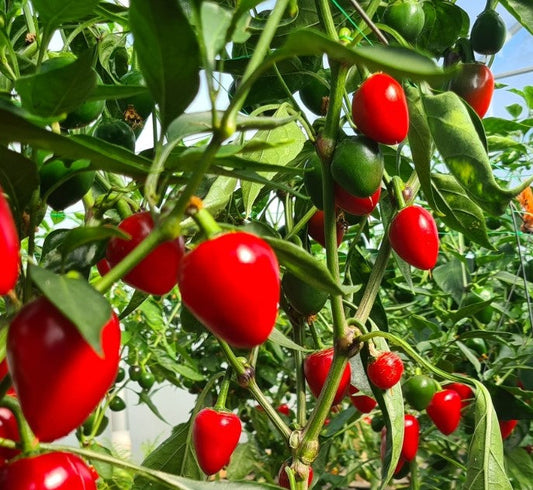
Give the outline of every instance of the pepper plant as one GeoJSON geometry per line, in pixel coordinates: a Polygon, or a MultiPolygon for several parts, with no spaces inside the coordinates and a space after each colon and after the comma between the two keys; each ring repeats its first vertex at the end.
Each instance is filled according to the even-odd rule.
{"type": "MultiPolygon", "coordinates": [[[[85,458],[73,480],[102,489],[208,489],[224,479],[227,488],[343,488],[365,484],[375,488],[528,489],[533,463],[531,456],[531,288],[533,257],[528,249],[533,197],[530,184],[532,88],[499,87],[518,97],[505,119],[486,116],[495,87],[490,63],[505,38],[494,0],[489,0],[477,23],[453,1],[257,0],[130,0],[129,4],[108,0],[1,1],[0,112],[0,240],[2,280],[2,406],[7,412],[0,427],[0,480],[15,486],[19,468],[54,472],[63,469],[52,456],[52,469],[36,463],[57,451],[85,458]],[[151,394],[164,382],[197,395],[194,411],[139,465],[117,455],[101,436],[111,412],[125,409],[123,390],[131,390],[161,418],[151,394]],[[50,444],[70,430],[79,438],[79,448],[50,444]],[[483,29],[497,21],[497,44],[483,29]],[[201,100],[205,111],[195,112],[193,101],[201,100]]],[[[503,0],[500,5],[531,34],[533,7],[517,0],[503,0]]]]}

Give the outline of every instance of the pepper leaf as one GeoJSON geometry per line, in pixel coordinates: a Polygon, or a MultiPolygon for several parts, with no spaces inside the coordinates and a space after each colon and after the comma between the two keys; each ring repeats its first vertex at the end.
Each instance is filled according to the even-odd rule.
{"type": "Polygon", "coordinates": [[[436,95],[424,95],[422,99],[427,116],[430,129],[437,148],[451,173],[469,197],[484,210],[493,215],[500,215],[504,213],[510,201],[533,182],[533,177],[512,189],[506,189],[499,186],[492,172],[489,158],[472,122],[469,114],[462,101],[455,93],[449,91],[436,95]]]}
{"type": "Polygon", "coordinates": [[[62,314],[76,326],[82,336],[97,354],[102,355],[101,332],[105,324],[110,320],[112,312],[111,307],[105,298],[93,288],[82,278],[57,275],[45,269],[30,264],[29,269],[31,278],[47,299],[60,310],[62,314]]]}

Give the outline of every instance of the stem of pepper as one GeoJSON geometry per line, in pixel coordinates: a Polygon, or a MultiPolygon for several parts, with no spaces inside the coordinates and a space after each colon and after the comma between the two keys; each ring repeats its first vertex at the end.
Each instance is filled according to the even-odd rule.
{"type": "Polygon", "coordinates": [[[236,374],[237,378],[247,380],[242,385],[250,391],[256,400],[263,408],[265,412],[283,437],[288,440],[291,434],[290,429],[270,403],[256,383],[254,372],[250,373],[249,366],[241,359],[236,357],[229,345],[221,339],[217,339],[230,365],[236,374]]]}
{"type": "Polygon", "coordinates": [[[20,439],[20,446],[23,453],[30,454],[36,451],[38,447],[38,442],[24,417],[19,403],[17,399],[6,395],[0,402],[0,406],[6,407],[12,412],[16,419],[19,431],[20,439]]]}
{"type": "Polygon", "coordinates": [[[227,397],[229,390],[230,382],[232,374],[232,369],[228,368],[222,381],[219,394],[216,403],[214,407],[215,410],[221,411],[225,410],[227,397]]]}

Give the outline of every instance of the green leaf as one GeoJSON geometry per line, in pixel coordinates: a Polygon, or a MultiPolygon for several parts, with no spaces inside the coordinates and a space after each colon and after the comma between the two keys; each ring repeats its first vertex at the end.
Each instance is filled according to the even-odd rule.
{"type": "Polygon", "coordinates": [[[383,71],[399,78],[407,78],[415,80],[441,81],[453,75],[446,73],[429,58],[413,50],[407,48],[375,45],[352,48],[347,47],[318,32],[307,29],[303,29],[291,33],[283,47],[272,55],[274,60],[297,55],[310,55],[321,56],[325,53],[331,59],[347,65],[359,64],[365,66],[371,71],[383,71]]]}
{"type": "Polygon", "coordinates": [[[481,208],[469,199],[466,193],[453,177],[445,174],[434,174],[432,177],[434,191],[433,192],[438,211],[443,214],[439,217],[447,226],[461,233],[469,239],[489,249],[495,249],[489,240],[484,214],[481,208]]]}
{"type": "Polygon", "coordinates": [[[21,98],[22,107],[39,116],[46,117],[60,116],[72,111],[77,108],[86,100],[88,95],[96,87],[97,76],[96,72],[92,67],[92,55],[88,54],[79,58],[74,62],[62,67],[48,72],[25,76],[18,79],[14,85],[21,98]]]}
{"type": "Polygon", "coordinates": [[[433,269],[433,277],[437,285],[444,293],[449,294],[459,305],[464,293],[463,281],[465,280],[469,283],[469,275],[462,263],[458,259],[453,259],[449,262],[438,266],[433,269]]]}
{"type": "Polygon", "coordinates": [[[140,157],[125,149],[99,139],[84,135],[80,135],[69,137],[57,134],[47,130],[26,120],[14,106],[0,102],[0,141],[7,143],[20,143],[29,145],[35,148],[51,151],[60,156],[74,160],[81,159],[91,159],[91,169],[100,169],[135,177],[141,177],[147,174],[151,164],[150,160],[140,157]]]}
{"type": "Polygon", "coordinates": [[[57,275],[34,265],[29,265],[29,271],[33,281],[50,302],[54,304],[78,329],[81,335],[98,354],[102,354],[101,337],[101,330],[110,319],[112,312],[111,307],[105,298],[95,290],[83,279],[57,275]]]}
{"type": "MultiPolygon", "coordinates": [[[[386,450],[382,468],[382,478],[380,489],[385,489],[392,478],[400,457],[403,442],[404,428],[404,411],[403,396],[400,383],[398,383],[388,390],[382,390],[369,383],[375,398],[382,412],[387,430],[386,437],[386,450]]],[[[377,350],[381,352],[390,350],[385,339],[381,337],[374,337],[373,341],[377,350]]],[[[368,357],[368,349],[363,349],[362,354],[363,363],[366,365],[368,357]]],[[[372,331],[378,330],[374,325],[372,331]]]]}
{"type": "Polygon", "coordinates": [[[274,328],[269,336],[269,340],[274,343],[292,350],[304,352],[310,352],[310,349],[307,349],[297,344],[287,337],[281,332],[278,329],[274,328]]]}
{"type": "Polygon", "coordinates": [[[454,93],[449,91],[436,95],[424,95],[423,101],[432,135],[437,148],[444,160],[449,170],[471,199],[475,201],[482,209],[493,215],[500,215],[504,213],[510,201],[533,182],[533,177],[512,189],[501,188],[497,183],[492,172],[489,158],[477,134],[467,110],[459,97],[454,93]]]}
{"type": "Polygon", "coordinates": [[[409,115],[409,126],[408,139],[412,157],[422,190],[431,208],[438,210],[433,197],[433,190],[431,184],[432,139],[425,112],[423,107],[420,93],[418,89],[411,86],[406,86],[405,91],[408,103],[409,115]]]}
{"type": "Polygon", "coordinates": [[[231,457],[230,463],[227,468],[227,478],[230,480],[240,480],[244,479],[256,469],[257,462],[259,457],[256,446],[251,442],[247,442],[238,445],[232,454],[231,457]]]}
{"type": "Polygon", "coordinates": [[[293,243],[280,239],[267,236],[262,237],[273,248],[281,265],[298,277],[312,286],[318,289],[323,290],[331,294],[344,294],[345,290],[338,284],[324,264],[316,259],[302,248],[293,243]]]}
{"type": "MultiPolygon", "coordinates": [[[[258,131],[252,139],[274,143],[280,140],[288,141],[291,143],[280,147],[275,147],[261,151],[243,152],[243,157],[257,162],[275,164],[283,166],[287,164],[295,158],[302,150],[305,138],[299,126],[293,122],[275,129],[264,131],[258,131]]],[[[241,182],[245,211],[245,217],[249,216],[253,205],[256,199],[264,185],[256,183],[241,182]]],[[[288,115],[286,106],[281,106],[272,117],[280,120],[286,118],[288,115]]],[[[263,172],[261,175],[268,179],[276,174],[263,172]]]]}
{"type": "Polygon", "coordinates": [[[446,49],[453,45],[458,38],[468,36],[469,32],[469,17],[467,13],[457,5],[447,1],[441,0],[435,0],[431,2],[423,2],[422,5],[424,10],[425,18],[424,28],[418,39],[419,44],[431,52],[438,57],[442,55],[446,49]]]}
{"type": "Polygon", "coordinates": [[[198,42],[192,29],[177,0],[131,0],[129,12],[130,27],[134,37],[134,45],[140,66],[148,87],[159,107],[163,133],[175,117],[180,116],[192,101],[198,92],[200,59],[198,42]]]}
{"type": "Polygon", "coordinates": [[[36,163],[17,152],[12,151],[5,147],[0,145],[0,185],[9,196],[12,205],[21,214],[30,201],[33,194],[39,184],[39,177],[36,163]]]}
{"type": "Polygon", "coordinates": [[[82,1],[76,0],[33,0],[32,4],[39,14],[39,19],[44,23],[49,25],[52,29],[66,22],[70,22],[79,20],[93,13],[100,0],[86,0],[82,1]]]}
{"type": "MultiPolygon", "coordinates": [[[[174,143],[183,140],[185,137],[203,133],[210,133],[213,129],[212,124],[213,118],[212,111],[205,112],[187,113],[182,115],[173,121],[170,125],[167,132],[169,141],[174,143]]],[[[280,127],[295,121],[298,116],[289,116],[285,118],[261,117],[254,117],[238,114],[236,124],[239,131],[258,129],[264,130],[273,129],[280,127]]],[[[223,111],[217,111],[218,119],[222,119],[223,111]]]]}
{"type": "Polygon", "coordinates": [[[523,447],[516,447],[505,454],[505,461],[508,473],[508,474],[513,480],[515,490],[527,490],[530,486],[533,479],[533,460],[529,454],[525,451],[523,447]]]}
{"type": "Polygon", "coordinates": [[[153,402],[149,394],[144,391],[140,391],[142,392],[138,393],[139,397],[139,401],[147,406],[155,416],[165,423],[168,423],[163,416],[159,410],[158,406],[153,402]]]}
{"type": "Polygon", "coordinates": [[[527,30],[533,35],[533,5],[530,0],[500,0],[500,4],[527,30]]]}
{"type": "Polygon", "coordinates": [[[118,228],[106,226],[101,226],[99,227],[80,227],[70,230],[64,238],[60,246],[60,250],[63,256],[65,256],[81,246],[103,241],[113,237],[119,237],[125,239],[130,239],[129,235],[118,228]]]}
{"type": "MultiPolygon", "coordinates": [[[[170,436],[153,451],[147,457],[141,464],[149,468],[180,476],[186,476],[192,478],[203,479],[204,476],[196,461],[190,435],[191,429],[190,423],[183,423],[174,428],[170,436]]],[[[137,475],[134,482],[134,488],[137,490],[165,490],[169,487],[163,484],[154,482],[137,475]]]]}
{"type": "Polygon", "coordinates": [[[475,414],[475,430],[469,447],[468,454],[466,481],[463,488],[470,490],[511,490],[512,487],[505,472],[504,463],[503,445],[497,417],[489,393],[483,384],[478,381],[474,380],[476,388],[475,392],[476,396],[474,408],[475,414]]]}
{"type": "Polygon", "coordinates": [[[202,1],[200,9],[200,16],[202,27],[201,31],[203,36],[204,44],[206,52],[205,57],[210,66],[212,71],[217,57],[225,47],[226,43],[228,30],[232,21],[232,12],[213,2],[207,1],[202,1]]]}
{"type": "Polygon", "coordinates": [[[134,97],[134,96],[147,94],[148,90],[146,86],[128,85],[112,85],[98,84],[90,93],[87,98],[88,101],[101,100],[111,100],[134,97]]]}

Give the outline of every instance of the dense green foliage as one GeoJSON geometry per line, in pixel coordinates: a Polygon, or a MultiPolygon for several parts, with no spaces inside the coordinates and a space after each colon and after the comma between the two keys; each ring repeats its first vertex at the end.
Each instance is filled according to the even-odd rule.
{"type": "MultiPolygon", "coordinates": [[[[474,19],[453,2],[442,0],[360,1],[369,20],[364,20],[351,1],[279,0],[266,5],[256,0],[131,0],[126,8],[120,2],[89,0],[0,0],[2,52],[0,59],[0,184],[9,202],[20,240],[22,265],[17,285],[4,299],[1,314],[3,339],[20,308],[41,293],[77,327],[85,341],[99,353],[101,332],[111,306],[121,320],[123,364],[112,388],[76,433],[81,446],[70,450],[87,458],[99,473],[99,490],[210,489],[201,467],[228,481],[227,488],[276,488],[280,466],[288,466],[286,485],[305,490],[312,467],[314,488],[344,488],[368,483],[373,488],[530,489],[533,470],[531,422],[533,417],[532,270],[533,195],[531,188],[533,88],[498,87],[516,97],[506,117],[481,117],[449,85],[474,62],[469,37],[474,19]],[[140,467],[119,457],[102,434],[114,411],[125,410],[124,390],[132,390],[156,417],[163,418],[151,395],[165,382],[198,396],[192,416],[147,456],[140,467]],[[399,146],[371,142],[353,158],[354,145],[364,139],[352,118],[352,99],[361,82],[374,72],[385,72],[400,83],[408,104],[409,132],[399,146]],[[390,247],[388,228],[400,210],[415,203],[429,211],[436,221],[439,243],[437,263],[404,262],[390,247]],[[232,454],[230,465],[220,473],[203,447],[199,467],[192,435],[195,416],[208,406],[224,414],[224,406],[240,418],[245,436],[232,454]],[[471,394],[461,398],[460,426],[445,435],[426,411],[434,392],[441,393],[452,382],[466,384],[471,394]],[[227,260],[216,239],[235,230],[258,235],[261,249],[270,262],[256,273],[244,272],[251,256],[237,252],[227,260]],[[403,380],[385,391],[370,383],[365,369],[380,352],[393,349],[403,361],[403,380]],[[322,394],[315,399],[305,381],[303,368],[306,355],[335,347],[322,394]],[[380,187],[379,204],[366,216],[353,216],[337,208],[336,184],[364,199],[380,187]],[[407,462],[402,454],[405,414],[416,416],[422,432],[416,457],[407,462]],[[377,406],[363,415],[337,387],[351,371],[352,398],[358,394],[377,400],[377,406]],[[144,211],[151,212],[150,226],[142,232],[117,227],[124,219],[144,211]],[[317,207],[324,210],[323,246],[307,234],[307,223],[315,219],[317,207]],[[140,287],[130,272],[151,254],[154,261],[144,268],[140,287]],[[503,441],[499,421],[519,421],[503,441]],[[162,258],[160,246],[171,243],[180,250],[162,258]],[[131,237],[138,247],[110,251],[131,237]],[[165,271],[164,293],[151,286],[165,271]]],[[[533,7],[519,0],[504,0],[501,5],[531,33],[533,7]]],[[[374,128],[398,115],[378,110],[363,117],[374,128]]],[[[34,450],[23,421],[22,451],[34,450]]],[[[418,237],[415,223],[393,233],[413,237],[418,237]]],[[[16,411],[19,404],[6,394],[1,403],[16,411]]],[[[490,71],[491,58],[478,58],[476,66],[490,71]]],[[[10,388],[10,378],[3,378],[2,395],[10,388]]],[[[483,104],[491,102],[492,90],[483,93],[483,104]]],[[[0,445],[13,449],[8,436],[0,445]]],[[[431,244],[438,238],[428,226],[431,244]]]]}

